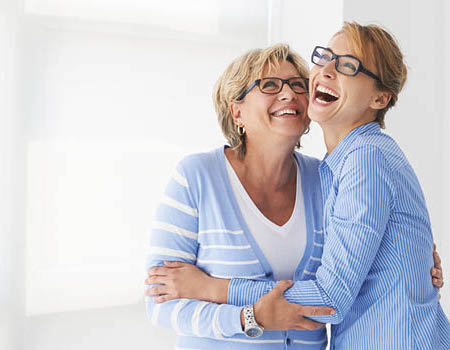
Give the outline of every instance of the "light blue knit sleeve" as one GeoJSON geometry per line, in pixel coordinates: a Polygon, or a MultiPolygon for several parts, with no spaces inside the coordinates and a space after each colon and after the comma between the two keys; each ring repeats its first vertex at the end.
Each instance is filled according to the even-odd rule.
{"type": "MultiPolygon", "coordinates": [[[[182,163],[180,163],[171,178],[156,212],[155,219],[153,223],[149,249],[146,261],[146,271],[150,268],[156,266],[162,266],[164,261],[180,261],[195,264],[197,257],[198,243],[197,239],[198,233],[198,219],[199,215],[195,191],[188,182],[182,163]]],[[[154,302],[152,297],[146,297],[146,306],[147,314],[152,324],[171,328],[181,335],[187,335],[220,339],[243,333],[240,320],[241,307],[226,304],[222,305],[195,300],[181,299],[172,300],[159,304],[154,302]]]]}

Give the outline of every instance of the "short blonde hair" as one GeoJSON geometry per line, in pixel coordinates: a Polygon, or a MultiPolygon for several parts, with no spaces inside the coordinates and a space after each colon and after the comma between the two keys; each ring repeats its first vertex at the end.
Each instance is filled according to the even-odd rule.
{"type": "Polygon", "coordinates": [[[403,56],[398,43],[393,35],[379,25],[368,25],[364,26],[354,22],[344,22],[342,29],[334,35],[344,34],[351,43],[358,58],[362,61],[363,65],[367,66],[368,61],[372,61],[376,68],[376,73],[380,79],[377,83],[377,88],[381,91],[386,91],[391,94],[391,98],[387,106],[383,109],[377,111],[375,122],[376,120],[382,128],[385,128],[384,118],[387,111],[397,103],[398,96],[406,81],[407,77],[407,68],[403,61],[403,56]]]}
{"type": "Polygon", "coordinates": [[[286,44],[277,44],[263,49],[256,49],[249,51],[236,59],[228,66],[215,85],[213,93],[213,101],[220,126],[224,135],[232,148],[237,150],[240,157],[244,156],[246,151],[245,138],[245,134],[241,136],[238,134],[231,113],[230,106],[232,102],[238,102],[238,97],[256,80],[262,78],[263,72],[267,66],[270,70],[279,68],[280,59],[292,63],[301,78],[309,78],[309,71],[308,66],[304,60],[286,44]]]}

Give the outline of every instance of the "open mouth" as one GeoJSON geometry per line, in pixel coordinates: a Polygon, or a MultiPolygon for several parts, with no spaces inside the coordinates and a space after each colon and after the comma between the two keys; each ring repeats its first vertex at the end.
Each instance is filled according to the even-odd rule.
{"type": "Polygon", "coordinates": [[[315,92],[314,101],[324,105],[329,104],[338,100],[340,96],[335,92],[321,85],[318,85],[315,92]]]}
{"type": "Polygon", "coordinates": [[[298,115],[298,111],[294,109],[284,109],[277,111],[270,114],[274,117],[278,117],[280,118],[285,117],[283,118],[290,117],[294,117],[298,115]]]}

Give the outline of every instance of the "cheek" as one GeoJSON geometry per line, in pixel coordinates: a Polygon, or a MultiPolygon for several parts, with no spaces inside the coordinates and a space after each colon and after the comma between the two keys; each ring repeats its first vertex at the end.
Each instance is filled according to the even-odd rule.
{"type": "Polygon", "coordinates": [[[300,95],[299,100],[303,108],[304,107],[306,110],[308,107],[310,98],[309,94],[302,94],[304,95],[300,95]]]}
{"type": "Polygon", "coordinates": [[[352,88],[347,90],[347,101],[352,103],[355,107],[359,107],[363,108],[367,107],[370,103],[373,95],[374,89],[372,85],[368,83],[362,84],[356,84],[352,88]]]}

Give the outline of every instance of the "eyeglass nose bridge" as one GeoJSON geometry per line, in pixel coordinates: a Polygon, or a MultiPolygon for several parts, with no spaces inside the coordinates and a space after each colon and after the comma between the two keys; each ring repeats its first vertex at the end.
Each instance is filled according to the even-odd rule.
{"type": "Polygon", "coordinates": [[[296,94],[296,93],[293,88],[289,82],[289,79],[280,79],[282,83],[279,91],[278,92],[278,93],[282,93],[283,90],[285,85],[289,85],[288,86],[292,92],[292,93],[296,94]]]}
{"type": "MultiPolygon", "coordinates": [[[[337,72],[338,72],[339,58],[339,56],[335,54],[332,50],[324,48],[321,49],[323,49],[331,54],[331,59],[329,60],[324,64],[320,64],[316,63],[313,61],[313,63],[317,64],[322,68],[327,66],[328,64],[333,62],[333,59],[335,62],[334,67],[336,71],[337,72]]],[[[317,46],[314,52],[318,54],[318,51],[316,51],[318,47],[317,46]]],[[[314,57],[314,54],[313,55],[314,57]]]]}
{"type": "Polygon", "coordinates": [[[334,60],[334,68],[336,72],[339,72],[338,68],[339,64],[339,56],[334,53],[335,52],[330,51],[331,53],[331,59],[321,66],[323,68],[325,68],[329,65],[327,64],[332,64],[334,60]]]}

